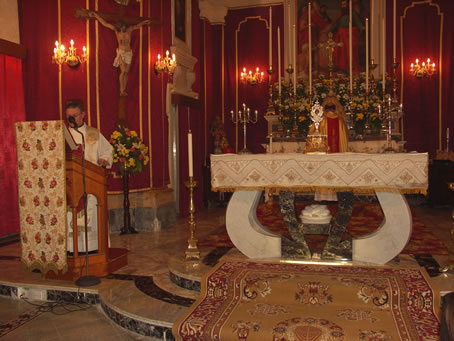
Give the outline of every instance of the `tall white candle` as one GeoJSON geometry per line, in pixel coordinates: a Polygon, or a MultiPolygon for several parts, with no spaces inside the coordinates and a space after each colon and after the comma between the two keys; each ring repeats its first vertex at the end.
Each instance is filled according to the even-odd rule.
{"type": "Polygon", "coordinates": [[[288,49],[288,63],[289,65],[292,64],[292,56],[291,49],[292,45],[291,42],[292,38],[292,34],[291,17],[290,4],[288,4],[288,45],[287,43],[288,49]]]}
{"type": "Polygon", "coordinates": [[[269,12],[269,63],[270,69],[272,66],[272,8],[270,5],[269,12]]]}
{"type": "Polygon", "coordinates": [[[374,0],[370,0],[370,35],[371,39],[370,48],[370,57],[373,61],[374,57],[374,15],[374,0]]]}
{"type": "Polygon", "coordinates": [[[309,0],[308,7],[308,52],[309,60],[308,58],[309,66],[309,93],[312,93],[312,50],[311,31],[311,3],[309,0]]]}
{"type": "Polygon", "coordinates": [[[368,25],[369,21],[368,18],[366,18],[365,23],[365,33],[366,41],[365,45],[366,65],[366,78],[365,80],[366,94],[368,93],[369,85],[369,29],[368,25]]]}
{"type": "Polygon", "coordinates": [[[297,85],[296,81],[297,77],[296,58],[296,27],[297,26],[293,25],[293,62],[294,64],[293,69],[294,69],[293,76],[294,92],[295,98],[296,96],[296,85],[297,85]]]}
{"type": "Polygon", "coordinates": [[[279,99],[281,96],[281,55],[280,36],[280,28],[278,25],[277,32],[277,39],[278,45],[277,43],[278,49],[278,87],[279,99]]]}
{"type": "Polygon", "coordinates": [[[393,0],[393,61],[395,60],[396,56],[396,0],[393,0]]]}
{"type": "Polygon", "coordinates": [[[352,45],[352,0],[349,0],[349,64],[350,84],[350,92],[354,91],[353,90],[353,73],[352,54],[352,50],[353,52],[352,45]]]}
{"type": "Polygon", "coordinates": [[[189,177],[193,177],[193,160],[192,141],[192,135],[191,131],[189,131],[188,136],[188,161],[189,177]]]}
{"type": "Polygon", "coordinates": [[[385,20],[386,19],[382,18],[382,73],[382,82],[383,96],[385,93],[385,82],[386,64],[386,53],[385,48],[386,44],[385,29],[385,20]]]}

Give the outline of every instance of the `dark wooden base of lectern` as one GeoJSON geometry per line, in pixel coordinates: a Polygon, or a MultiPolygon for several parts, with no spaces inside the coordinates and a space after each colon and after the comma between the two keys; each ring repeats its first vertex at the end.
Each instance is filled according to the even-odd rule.
{"type": "MultiPolygon", "coordinates": [[[[93,254],[88,256],[89,262],[88,270],[90,276],[104,277],[128,264],[128,258],[127,260],[128,251],[127,249],[119,248],[109,248],[108,256],[93,254]]],[[[85,259],[87,258],[79,254],[79,258],[75,259],[71,257],[68,257],[68,271],[65,273],[60,272],[57,274],[51,270],[45,274],[41,274],[43,279],[52,279],[74,281],[78,279],[82,276],[86,276],[86,268],[85,259]]]]}

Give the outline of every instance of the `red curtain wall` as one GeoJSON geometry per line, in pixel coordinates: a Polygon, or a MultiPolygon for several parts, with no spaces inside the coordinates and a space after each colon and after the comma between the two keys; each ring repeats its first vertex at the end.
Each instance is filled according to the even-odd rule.
{"type": "MultiPolygon", "coordinates": [[[[27,49],[28,57],[24,64],[24,81],[27,116],[27,120],[60,119],[59,67],[51,62],[52,51],[59,32],[58,21],[58,2],[61,6],[61,41],[66,47],[73,38],[79,53],[89,40],[89,63],[82,64],[76,69],[72,69],[65,65],[61,66],[61,99],[63,103],[69,98],[80,98],[86,103],[87,123],[97,128],[108,138],[115,128],[118,110],[118,71],[112,64],[115,57],[117,44],[114,32],[99,24],[97,30],[95,20],[89,20],[89,28],[87,33],[86,20],[78,20],[73,13],[77,7],[88,8],[94,10],[97,3],[99,11],[114,13],[117,7],[113,1],[95,1],[77,0],[70,1],[56,0],[19,0],[19,8],[21,40],[27,49]]],[[[139,133],[150,150],[151,161],[149,169],[131,178],[130,183],[131,189],[156,188],[166,186],[169,182],[167,155],[168,148],[167,135],[168,130],[165,109],[165,96],[166,82],[163,77],[154,74],[153,67],[157,54],[162,53],[171,45],[170,21],[164,18],[170,18],[170,2],[162,0],[145,0],[141,2],[131,1],[126,10],[126,15],[148,17],[160,19],[162,24],[143,27],[141,36],[139,29],[133,32],[131,42],[133,55],[126,92],[128,93],[126,114],[128,126],[139,133]],[[140,41],[143,47],[140,51],[140,41]]],[[[117,177],[109,177],[109,190],[119,192],[122,188],[122,180],[117,177]]]]}
{"type": "Polygon", "coordinates": [[[14,124],[16,122],[25,120],[24,93],[22,79],[22,62],[20,59],[4,55],[0,55],[0,131],[2,131],[2,151],[0,154],[0,192],[5,197],[0,206],[0,216],[2,220],[0,227],[0,237],[14,233],[19,233],[19,220],[18,203],[17,180],[17,167],[14,124]]]}
{"type": "MultiPolygon", "coordinates": [[[[243,67],[254,71],[256,67],[265,72],[265,80],[254,87],[238,82],[238,110],[240,110],[243,102],[253,111],[258,110],[259,118],[257,124],[247,124],[247,148],[254,153],[262,153],[266,150],[260,145],[265,142],[267,134],[267,123],[263,116],[266,112],[268,105],[268,77],[265,71],[268,67],[268,53],[269,49],[267,25],[263,19],[269,20],[269,6],[250,8],[229,11],[226,17],[225,36],[225,114],[225,129],[230,142],[235,148],[235,137],[238,133],[238,151],[242,150],[244,146],[242,125],[236,126],[232,123],[230,111],[236,109],[236,80],[243,67]],[[238,28],[238,46],[235,46],[235,32],[238,28]],[[238,64],[236,69],[236,50],[238,55],[238,64]]],[[[272,6],[273,16],[273,68],[276,72],[272,76],[273,82],[277,82],[277,64],[278,59],[277,46],[277,26],[281,27],[281,42],[283,42],[283,6],[272,6]]],[[[281,53],[282,76],[284,76],[284,57],[281,53]]],[[[280,45],[283,51],[283,44],[280,45]]]]}

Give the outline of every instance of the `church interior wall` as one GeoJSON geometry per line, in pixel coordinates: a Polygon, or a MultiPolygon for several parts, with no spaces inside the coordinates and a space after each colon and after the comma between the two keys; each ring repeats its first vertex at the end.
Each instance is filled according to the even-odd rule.
{"type": "MultiPolygon", "coordinates": [[[[24,63],[24,88],[27,120],[62,119],[64,100],[75,97],[81,98],[87,103],[88,123],[99,128],[106,137],[115,129],[117,105],[117,74],[111,63],[115,55],[116,41],[112,32],[91,20],[87,23],[74,17],[74,8],[79,7],[115,12],[114,1],[84,0],[71,1],[53,0],[45,1],[19,0],[17,7],[21,42],[27,49],[28,56],[24,63]],[[75,70],[63,65],[59,67],[50,61],[55,39],[67,45],[73,38],[79,53],[83,45],[89,45],[90,60],[75,70]]],[[[262,146],[267,134],[266,121],[262,118],[268,107],[268,76],[263,83],[253,87],[237,82],[241,67],[266,69],[268,65],[268,26],[269,6],[261,4],[254,7],[236,8],[228,11],[224,22],[212,24],[201,18],[197,0],[187,0],[192,8],[192,55],[199,61],[194,68],[195,80],[191,90],[199,94],[200,108],[192,111],[191,128],[194,134],[194,163],[199,183],[202,184],[201,171],[213,149],[213,139],[209,128],[215,116],[221,116],[230,145],[237,151],[243,148],[242,126],[232,122],[230,111],[239,112],[244,101],[251,109],[259,111],[259,122],[247,126],[247,147],[255,153],[265,152],[262,146]]],[[[454,101],[452,94],[452,42],[454,3],[446,0],[419,1],[404,0],[396,2],[398,22],[406,10],[408,14],[403,23],[402,41],[397,43],[397,56],[402,59],[398,72],[398,85],[404,108],[403,131],[408,150],[427,151],[433,156],[437,149],[446,147],[446,128],[454,126],[454,118],[449,113],[454,101]],[[426,58],[429,53],[437,63],[438,74],[418,80],[409,74],[409,64],[415,57],[426,58]],[[422,9],[407,9],[417,4],[422,9]],[[427,12],[432,18],[423,19],[427,12]]],[[[156,75],[152,69],[158,53],[162,54],[172,46],[171,13],[171,2],[162,0],[145,0],[141,2],[131,1],[127,11],[129,15],[157,17],[161,23],[133,32],[132,47],[135,52],[128,82],[128,104],[127,113],[131,128],[137,131],[151,149],[150,169],[130,179],[132,192],[161,190],[167,188],[170,182],[168,159],[168,120],[165,107],[167,83],[173,80],[166,74],[156,75]]],[[[282,67],[280,72],[285,76],[284,29],[286,23],[283,4],[275,3],[273,7],[273,65],[277,60],[277,25],[281,28],[282,67]]],[[[387,60],[392,60],[392,0],[386,2],[387,22],[387,60]]],[[[187,157],[182,154],[179,169],[182,188],[180,208],[187,207],[188,195],[183,183],[187,176],[187,157]]],[[[122,189],[121,177],[115,176],[109,180],[109,191],[116,194],[122,189]]],[[[182,118],[183,123],[179,138],[181,150],[187,149],[186,131],[189,121],[182,118]]],[[[203,189],[200,185],[195,193],[197,207],[201,206],[203,189]]],[[[7,0],[7,10],[14,10],[15,1],[7,0]]],[[[7,24],[0,24],[0,34],[4,34],[7,24]]],[[[180,117],[186,116],[187,108],[181,107],[180,117]]],[[[399,21],[397,35],[401,35],[399,21]]],[[[273,81],[278,79],[275,71],[273,81]]]]}

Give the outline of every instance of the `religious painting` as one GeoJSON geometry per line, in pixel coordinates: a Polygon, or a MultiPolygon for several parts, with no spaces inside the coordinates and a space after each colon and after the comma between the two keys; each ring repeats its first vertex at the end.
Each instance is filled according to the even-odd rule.
{"type": "Polygon", "coordinates": [[[175,37],[176,37],[181,40],[181,41],[186,42],[186,0],[174,0],[174,21],[175,25],[174,27],[175,37]]]}
{"type": "MultiPolygon", "coordinates": [[[[328,76],[330,69],[334,72],[348,74],[350,64],[348,51],[349,47],[349,0],[311,0],[311,32],[312,68],[313,78],[321,74],[328,76]]],[[[353,73],[365,72],[365,19],[369,17],[370,7],[370,0],[352,0],[352,63],[353,73]]],[[[297,48],[296,55],[297,74],[306,78],[309,71],[309,64],[308,51],[309,47],[308,30],[308,0],[296,0],[296,44],[297,48]]]]}

